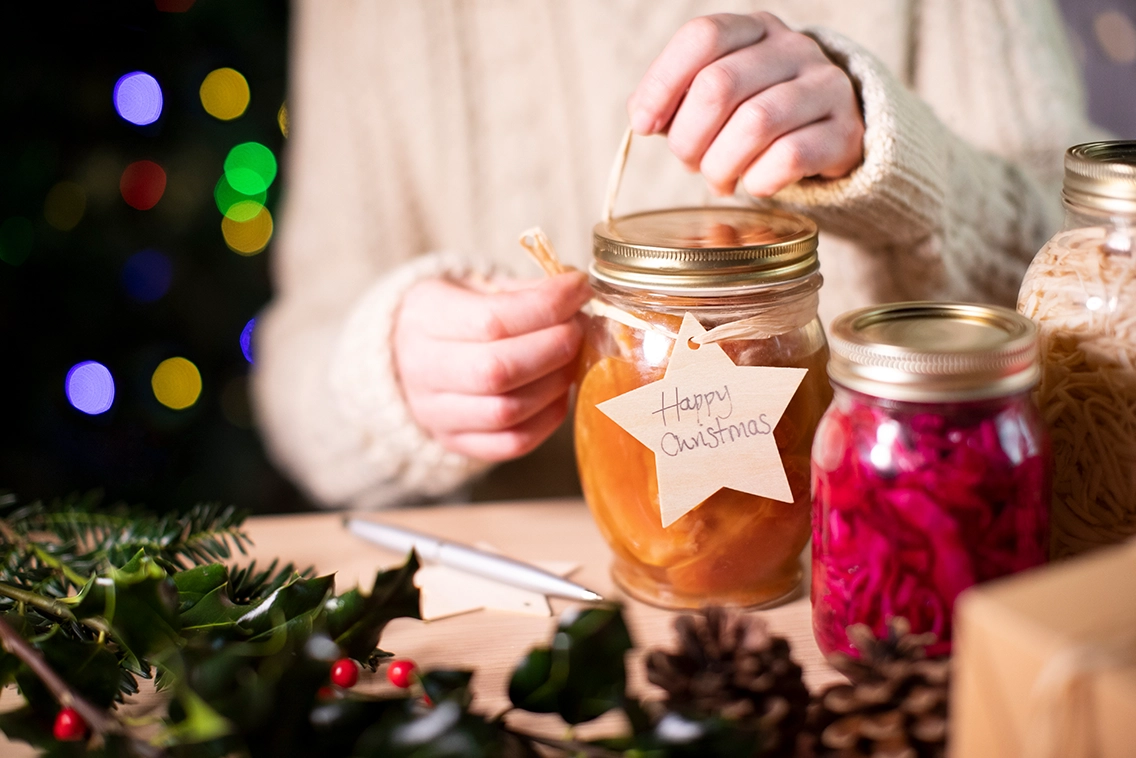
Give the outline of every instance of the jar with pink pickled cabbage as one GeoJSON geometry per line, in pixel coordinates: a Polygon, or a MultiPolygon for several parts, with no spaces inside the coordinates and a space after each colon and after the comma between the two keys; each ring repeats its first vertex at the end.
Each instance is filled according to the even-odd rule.
{"type": "Polygon", "coordinates": [[[916,302],[872,307],[849,312],[835,320],[831,328],[829,374],[836,394],[814,437],[811,462],[813,499],[812,594],[814,635],[822,652],[858,655],[845,632],[852,624],[865,624],[879,637],[887,636],[889,619],[905,617],[914,633],[932,632],[937,640],[927,648],[930,655],[950,652],[952,610],[957,595],[969,586],[1045,563],[1048,554],[1050,471],[1049,443],[1044,424],[1030,394],[1039,377],[1035,327],[1029,320],[1006,308],[958,303],[916,302]]]}

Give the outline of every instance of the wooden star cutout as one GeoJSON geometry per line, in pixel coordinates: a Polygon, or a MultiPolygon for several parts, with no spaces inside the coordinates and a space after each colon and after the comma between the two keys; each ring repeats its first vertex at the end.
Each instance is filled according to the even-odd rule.
{"type": "Polygon", "coordinates": [[[773,431],[808,370],[803,368],[753,366],[737,366],[717,343],[697,344],[690,340],[706,331],[692,314],[685,314],[664,378],[599,404],[598,409],[655,453],[662,526],[669,526],[723,487],[790,503],[793,499],[773,431]]]}
{"type": "MultiPolygon", "coordinates": [[[[425,622],[481,610],[494,610],[533,616],[547,617],[553,615],[547,597],[539,592],[518,588],[445,565],[432,564],[422,566],[415,574],[415,583],[421,591],[421,616],[425,622]]],[[[567,576],[579,569],[579,564],[560,561],[533,561],[535,565],[559,576],[567,576]]],[[[480,548],[498,552],[489,545],[479,544],[480,548]]]]}

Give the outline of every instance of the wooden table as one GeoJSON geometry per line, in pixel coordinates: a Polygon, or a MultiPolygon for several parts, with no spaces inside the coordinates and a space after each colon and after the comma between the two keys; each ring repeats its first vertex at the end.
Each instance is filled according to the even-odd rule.
{"type": "MultiPolygon", "coordinates": [[[[636,648],[628,663],[630,689],[649,694],[641,659],[645,650],[655,647],[673,647],[675,614],[626,598],[613,584],[608,571],[611,554],[594,525],[586,506],[579,500],[554,500],[493,504],[446,506],[387,511],[378,518],[466,543],[486,542],[520,560],[571,561],[582,566],[572,578],[610,599],[622,601],[636,648]]],[[[474,668],[474,710],[494,714],[508,706],[507,683],[513,667],[532,646],[548,643],[558,614],[573,603],[553,599],[554,617],[542,618],[482,610],[426,623],[402,618],[390,623],[379,644],[382,648],[410,658],[425,668],[474,668]]],[[[402,562],[402,557],[363,542],[343,530],[341,512],[252,518],[245,526],[255,545],[249,555],[263,565],[275,557],[301,568],[312,565],[320,573],[335,573],[337,593],[358,585],[368,592],[377,569],[402,562]]],[[[795,660],[803,667],[806,684],[813,689],[843,678],[824,661],[813,639],[807,590],[799,598],[781,606],[755,613],[765,619],[773,632],[789,639],[795,660]]],[[[555,717],[517,714],[515,720],[524,726],[563,735],[563,724],[555,717]]],[[[18,758],[35,754],[22,745],[8,745],[0,734],[0,756],[18,758]]],[[[601,719],[581,731],[581,735],[613,729],[612,719],[601,719]]],[[[11,691],[4,691],[4,699],[12,699],[11,691]]]]}

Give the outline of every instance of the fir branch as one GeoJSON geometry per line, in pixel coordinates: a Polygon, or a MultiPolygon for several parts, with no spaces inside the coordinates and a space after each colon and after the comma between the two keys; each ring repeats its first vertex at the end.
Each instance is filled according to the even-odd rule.
{"type": "Polygon", "coordinates": [[[120,735],[127,738],[130,751],[144,758],[156,758],[164,752],[134,735],[130,729],[111,714],[94,705],[71,687],[46,661],[41,653],[19,635],[4,619],[0,617],[0,644],[8,652],[22,661],[48,689],[60,706],[73,708],[90,728],[102,737],[109,735],[120,735]]]}
{"type": "Polygon", "coordinates": [[[154,514],[143,509],[122,504],[100,509],[101,493],[93,492],[80,497],[74,496],[45,505],[41,500],[21,507],[10,499],[0,502],[0,579],[37,589],[54,574],[59,581],[48,592],[67,595],[68,585],[79,586],[86,576],[109,565],[121,566],[141,549],[168,569],[181,570],[197,565],[230,559],[234,551],[244,554],[251,541],[241,529],[246,513],[233,507],[219,504],[197,504],[183,513],[154,514]]]}
{"type": "Polygon", "coordinates": [[[111,634],[110,626],[101,617],[92,617],[81,619],[77,619],[68,606],[62,601],[9,585],[0,582],[0,595],[4,596],[33,607],[56,617],[72,623],[79,623],[105,636],[111,634]]]}
{"type": "Polygon", "coordinates": [[[73,707],[90,727],[101,734],[121,733],[123,726],[101,709],[92,704],[75,691],[48,664],[40,653],[19,635],[4,619],[0,617],[0,642],[7,651],[21,660],[44,684],[62,707],[73,707]]]}

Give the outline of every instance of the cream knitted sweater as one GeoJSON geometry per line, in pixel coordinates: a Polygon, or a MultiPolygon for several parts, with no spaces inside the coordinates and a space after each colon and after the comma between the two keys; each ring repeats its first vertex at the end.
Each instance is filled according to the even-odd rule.
{"type": "MultiPolygon", "coordinates": [[[[567,262],[585,268],[613,153],[626,123],[625,101],[650,62],[684,20],[709,12],[770,10],[797,28],[807,28],[858,86],[866,124],[864,163],[844,180],[801,182],[776,198],[812,216],[821,225],[821,312],[824,322],[850,307],[899,299],[943,298],[1013,304],[1024,267],[1060,221],[1058,186],[1063,148],[1095,135],[1085,121],[1079,82],[1055,9],[1048,0],[490,0],[299,0],[295,6],[286,197],[279,240],[272,251],[277,296],[258,323],[254,399],[267,446],[278,463],[320,504],[374,507],[446,495],[485,472],[487,465],[446,451],[415,426],[402,400],[388,348],[392,321],[402,293],[416,280],[491,266],[525,276],[539,275],[517,244],[518,232],[537,224],[546,230],[567,262]]],[[[635,142],[616,213],[707,201],[701,178],[686,173],[658,137],[635,142]]],[[[519,496],[539,472],[513,480],[519,496]]]]}

